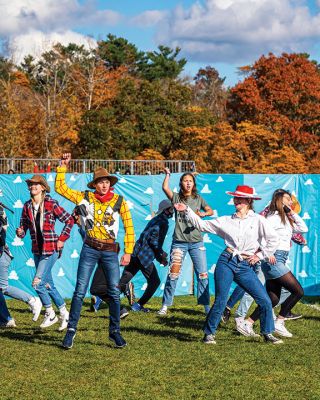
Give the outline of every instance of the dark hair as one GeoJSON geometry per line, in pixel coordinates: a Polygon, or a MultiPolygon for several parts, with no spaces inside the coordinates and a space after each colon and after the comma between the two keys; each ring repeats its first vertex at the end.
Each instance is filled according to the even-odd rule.
{"type": "Polygon", "coordinates": [[[191,194],[193,198],[197,197],[198,195],[196,184],[196,182],[195,178],[193,174],[189,172],[185,172],[180,178],[179,185],[180,189],[179,192],[179,196],[181,199],[185,199],[186,197],[182,190],[182,182],[185,176],[191,176],[193,181],[194,186],[193,184],[192,192],[191,194]]]}
{"type": "Polygon", "coordinates": [[[269,210],[267,211],[266,216],[275,214],[275,212],[278,212],[282,223],[285,225],[287,220],[290,222],[291,226],[293,225],[293,221],[289,218],[287,216],[285,212],[284,211],[282,199],[285,194],[289,195],[291,198],[291,194],[289,191],[282,189],[278,189],[274,191],[269,207],[269,210]]]}

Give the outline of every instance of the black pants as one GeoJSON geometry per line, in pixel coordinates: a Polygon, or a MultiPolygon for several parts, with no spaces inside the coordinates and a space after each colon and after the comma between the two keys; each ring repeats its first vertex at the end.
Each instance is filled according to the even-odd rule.
{"type": "Polygon", "coordinates": [[[160,284],[160,279],[158,273],[154,264],[153,263],[149,266],[145,267],[142,265],[137,257],[131,257],[131,260],[128,266],[125,267],[119,283],[119,287],[121,292],[125,292],[127,285],[130,281],[137,273],[139,271],[141,271],[147,281],[147,287],[143,295],[138,302],[141,306],[145,305],[150,299],[158,288],[160,284]]]}
{"type": "Polygon", "coordinates": [[[91,284],[90,291],[91,295],[97,296],[101,298],[104,302],[108,302],[109,298],[106,293],[107,293],[107,282],[104,271],[100,264],[98,264],[98,266],[93,277],[93,279],[91,284]]]}

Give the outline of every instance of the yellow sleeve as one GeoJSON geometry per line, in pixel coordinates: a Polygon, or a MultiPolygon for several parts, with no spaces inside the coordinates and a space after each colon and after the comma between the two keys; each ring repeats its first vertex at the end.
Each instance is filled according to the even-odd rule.
{"type": "Polygon", "coordinates": [[[74,190],[68,187],[65,180],[65,174],[67,170],[65,166],[59,166],[58,168],[57,166],[57,171],[55,183],[55,191],[59,194],[72,202],[76,204],[78,204],[83,200],[84,196],[84,192],[74,190]]]}
{"type": "Polygon", "coordinates": [[[134,244],[134,229],[131,214],[128,206],[125,200],[123,200],[121,206],[120,211],[120,215],[122,219],[125,231],[124,243],[125,247],[125,253],[130,254],[134,253],[133,252],[134,244]]]}

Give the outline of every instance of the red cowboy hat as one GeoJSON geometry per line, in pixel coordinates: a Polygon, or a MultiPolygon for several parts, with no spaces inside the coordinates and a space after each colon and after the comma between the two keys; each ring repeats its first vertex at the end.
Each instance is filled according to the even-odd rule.
{"type": "Polygon", "coordinates": [[[249,198],[255,200],[260,200],[261,198],[262,197],[258,197],[256,193],[254,188],[249,186],[243,185],[239,185],[235,188],[237,189],[233,192],[227,191],[226,193],[234,197],[249,198]]]}

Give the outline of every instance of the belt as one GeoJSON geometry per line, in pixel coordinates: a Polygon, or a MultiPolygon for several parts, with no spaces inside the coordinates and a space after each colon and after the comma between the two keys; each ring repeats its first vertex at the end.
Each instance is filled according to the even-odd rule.
{"type": "MultiPolygon", "coordinates": [[[[240,255],[243,260],[245,260],[249,258],[250,256],[251,255],[243,254],[239,254],[239,253],[236,255],[240,255]]],[[[231,254],[233,254],[234,253],[234,249],[227,247],[226,247],[225,251],[226,251],[231,254]]]]}
{"type": "Polygon", "coordinates": [[[116,252],[118,253],[120,249],[119,244],[114,241],[115,240],[109,239],[99,239],[88,237],[86,237],[85,242],[87,245],[97,250],[106,251],[111,251],[116,252]]]}

